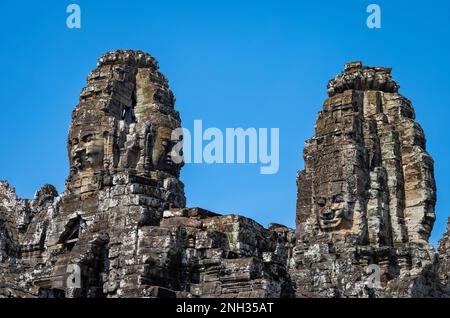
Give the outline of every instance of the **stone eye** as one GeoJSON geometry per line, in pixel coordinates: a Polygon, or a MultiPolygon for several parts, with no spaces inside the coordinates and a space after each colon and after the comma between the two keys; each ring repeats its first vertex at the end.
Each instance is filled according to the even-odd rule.
{"type": "Polygon", "coordinates": [[[320,207],[324,207],[326,203],[326,199],[324,198],[318,198],[316,202],[320,207]]]}
{"type": "Polygon", "coordinates": [[[87,135],[82,138],[83,142],[90,142],[92,139],[92,134],[88,134],[90,135],[87,135]]]}
{"type": "Polygon", "coordinates": [[[74,146],[75,145],[78,145],[79,141],[78,138],[74,138],[72,142],[74,146]]]}
{"type": "Polygon", "coordinates": [[[337,194],[339,195],[334,196],[333,201],[335,203],[339,203],[344,202],[343,196],[341,194],[337,194]]]}

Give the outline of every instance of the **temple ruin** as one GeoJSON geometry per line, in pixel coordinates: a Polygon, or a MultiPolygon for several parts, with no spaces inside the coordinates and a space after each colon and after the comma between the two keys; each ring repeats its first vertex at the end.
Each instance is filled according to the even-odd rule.
{"type": "Polygon", "coordinates": [[[412,103],[398,92],[399,86],[392,78],[390,68],[366,67],[359,62],[347,63],[343,72],[329,82],[327,99],[318,115],[314,135],[306,143],[303,152],[305,167],[297,176],[297,192],[296,230],[274,223],[265,228],[249,218],[237,215],[222,215],[196,207],[186,207],[184,186],[179,177],[183,163],[176,164],[171,155],[173,130],[181,127],[181,119],[174,107],[175,98],[155,59],[142,51],[118,50],[104,54],[88,77],[88,82],[73,113],[68,139],[69,174],[64,192],[58,194],[54,186],[44,185],[32,199],[20,199],[6,181],[0,182],[0,297],[50,298],[189,297],[450,297],[450,240],[447,232],[439,243],[438,253],[428,241],[435,219],[436,188],[434,178],[433,160],[427,152],[424,132],[416,121],[412,103]]]}

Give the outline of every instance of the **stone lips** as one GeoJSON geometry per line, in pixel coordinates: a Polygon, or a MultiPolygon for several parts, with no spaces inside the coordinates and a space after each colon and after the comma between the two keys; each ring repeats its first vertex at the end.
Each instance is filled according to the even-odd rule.
{"type": "Polygon", "coordinates": [[[236,215],[222,215],[200,208],[185,208],[184,185],[179,180],[180,165],[173,165],[168,154],[171,147],[170,131],[181,126],[179,115],[174,108],[175,99],[166,78],[159,72],[156,59],[141,51],[119,50],[104,54],[88,77],[88,82],[73,113],[68,142],[70,169],[65,191],[59,195],[51,185],[45,185],[32,200],[20,199],[6,182],[0,183],[0,297],[369,297],[448,297],[448,234],[440,241],[439,259],[428,241],[434,218],[435,190],[432,158],[426,153],[424,133],[414,119],[414,111],[410,102],[397,93],[398,85],[392,80],[389,69],[364,67],[359,62],[349,63],[343,73],[329,83],[329,95],[317,121],[315,135],[307,141],[304,149],[305,169],[298,174],[297,231],[273,223],[266,229],[251,219],[236,215]],[[369,286],[367,269],[373,263],[380,269],[380,285],[369,286]]]}

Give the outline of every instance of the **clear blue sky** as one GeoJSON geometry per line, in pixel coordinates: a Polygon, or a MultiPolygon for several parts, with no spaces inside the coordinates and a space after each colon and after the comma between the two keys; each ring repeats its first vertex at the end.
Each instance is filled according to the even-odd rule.
{"type": "Polygon", "coordinates": [[[53,183],[61,192],[68,172],[66,141],[71,112],[76,104],[87,75],[103,52],[115,49],[142,49],[156,57],[164,74],[169,78],[185,127],[192,128],[194,119],[202,119],[205,127],[280,127],[280,172],[275,175],[260,175],[258,165],[187,165],[182,172],[189,206],[200,206],[222,213],[239,213],[253,218],[265,226],[272,221],[294,227],[296,182],[296,172],[303,167],[302,150],[304,141],[312,136],[317,113],[326,97],[326,84],[329,79],[342,70],[344,62],[361,59],[365,65],[392,66],[394,77],[401,85],[401,93],[413,101],[419,121],[426,133],[429,151],[435,160],[435,170],[438,189],[437,220],[431,240],[435,244],[444,231],[446,220],[450,213],[449,134],[450,107],[448,94],[450,67],[449,51],[450,5],[449,1],[381,1],[377,0],[317,1],[104,1],[84,0],[62,1],[0,1],[1,60],[0,179],[8,179],[22,197],[31,197],[43,183],[53,183]],[[374,2],[382,7],[382,30],[371,30],[366,27],[366,6],[374,2]],[[66,6],[71,3],[80,4],[82,11],[82,28],[74,31],[66,27],[66,6]]]}

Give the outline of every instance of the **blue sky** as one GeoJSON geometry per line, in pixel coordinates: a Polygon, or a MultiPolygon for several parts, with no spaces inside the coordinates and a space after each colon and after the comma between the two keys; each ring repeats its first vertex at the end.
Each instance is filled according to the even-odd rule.
{"type": "Polygon", "coordinates": [[[22,197],[31,197],[43,183],[53,183],[61,192],[68,172],[66,141],[71,112],[76,104],[87,75],[103,52],[115,49],[142,49],[156,57],[177,98],[176,108],[180,111],[185,127],[192,128],[194,119],[201,119],[205,127],[257,127],[280,127],[280,171],[274,175],[260,175],[258,165],[187,165],[182,172],[189,206],[200,206],[221,213],[239,213],[253,218],[265,226],[272,221],[294,227],[295,212],[296,172],[303,167],[302,150],[304,141],[312,136],[317,113],[326,97],[326,84],[348,61],[361,60],[364,64],[393,67],[393,75],[401,86],[400,92],[413,101],[419,122],[427,135],[428,150],[435,160],[435,171],[438,190],[437,219],[431,241],[435,244],[442,234],[450,212],[449,129],[450,108],[448,94],[450,67],[449,53],[450,5],[449,1],[350,1],[119,1],[109,0],[7,1],[0,1],[1,62],[0,179],[7,179],[22,197]],[[382,29],[372,31],[366,27],[366,7],[373,2],[379,4],[382,10],[382,29]],[[82,28],[77,30],[66,28],[66,6],[71,3],[79,4],[82,11],[82,28]]]}

